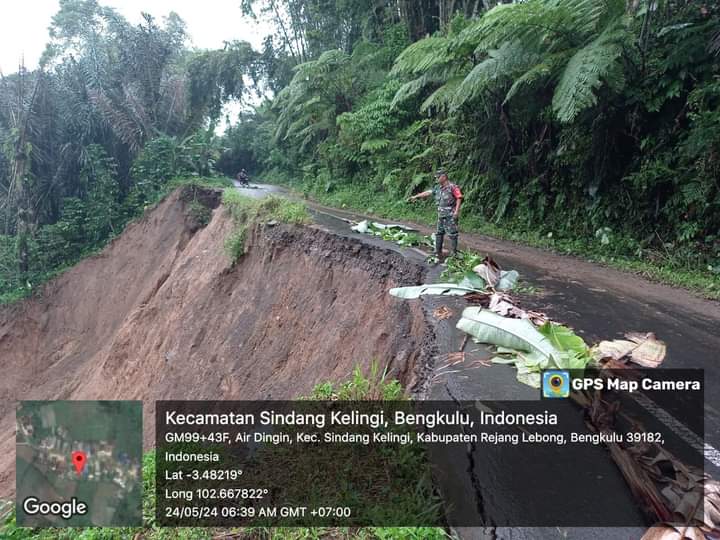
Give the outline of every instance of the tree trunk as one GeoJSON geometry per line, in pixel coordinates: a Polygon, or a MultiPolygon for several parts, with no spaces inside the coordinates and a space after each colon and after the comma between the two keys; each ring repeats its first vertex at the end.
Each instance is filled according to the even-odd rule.
{"type": "Polygon", "coordinates": [[[11,168],[11,184],[14,197],[17,203],[16,242],[19,272],[24,275],[28,272],[30,255],[29,250],[29,244],[30,238],[34,231],[32,206],[31,199],[27,183],[28,155],[28,134],[29,122],[34,105],[42,73],[37,76],[32,95],[28,104],[26,106],[24,85],[25,73],[24,66],[21,66],[18,92],[17,131],[17,139],[15,139],[13,160],[11,168]]]}

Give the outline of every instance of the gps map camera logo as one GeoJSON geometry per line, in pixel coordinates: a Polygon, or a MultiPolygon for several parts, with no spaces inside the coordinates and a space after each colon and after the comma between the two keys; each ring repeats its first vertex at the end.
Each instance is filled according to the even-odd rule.
{"type": "Polygon", "coordinates": [[[570,376],[567,370],[549,370],[543,372],[542,389],[542,394],[544,398],[564,398],[568,397],[570,388],[570,376]]]}

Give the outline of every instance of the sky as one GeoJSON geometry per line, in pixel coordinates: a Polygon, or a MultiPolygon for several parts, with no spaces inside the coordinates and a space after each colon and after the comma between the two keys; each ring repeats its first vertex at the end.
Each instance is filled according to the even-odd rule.
{"type": "MultiPolygon", "coordinates": [[[[223,41],[237,39],[249,41],[256,48],[260,48],[264,37],[270,32],[270,25],[266,23],[258,24],[251,20],[244,19],[240,7],[240,0],[100,0],[100,4],[113,7],[132,23],[140,22],[140,13],[144,10],[159,19],[174,10],[185,22],[193,45],[199,48],[222,48],[223,41]]],[[[35,68],[48,40],[48,29],[52,16],[59,10],[59,0],[0,0],[0,70],[5,74],[15,72],[22,57],[29,69],[35,68]]]]}
{"type": "MultiPolygon", "coordinates": [[[[265,36],[271,33],[271,25],[264,21],[257,22],[243,17],[240,7],[240,0],[98,0],[101,5],[112,7],[132,23],[141,22],[141,12],[148,12],[159,20],[173,10],[185,21],[192,46],[203,49],[221,48],[224,41],[246,40],[256,49],[260,49],[265,36]]],[[[17,71],[19,63],[23,59],[26,67],[31,70],[36,68],[49,37],[48,30],[52,17],[59,9],[59,0],[0,0],[0,73],[9,74],[17,71]]],[[[223,115],[229,116],[231,125],[242,107],[238,102],[231,102],[224,107],[223,115]]],[[[227,126],[223,120],[216,128],[220,134],[227,126]]],[[[249,103],[257,101],[251,97],[249,103]]]]}

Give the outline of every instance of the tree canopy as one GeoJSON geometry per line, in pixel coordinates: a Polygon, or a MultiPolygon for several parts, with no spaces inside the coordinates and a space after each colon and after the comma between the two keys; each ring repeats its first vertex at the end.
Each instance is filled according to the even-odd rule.
{"type": "Polygon", "coordinates": [[[429,171],[442,165],[465,190],[465,213],[496,226],[591,239],[601,230],[613,230],[608,255],[674,253],[696,267],[720,268],[720,130],[720,7],[710,3],[663,0],[528,0],[520,2],[482,0],[241,0],[237,15],[270,21],[274,29],[257,51],[239,37],[217,50],[190,50],[185,23],[173,12],[158,21],[146,13],[136,25],[96,0],[61,0],[39,68],[6,75],[0,79],[0,262],[3,266],[0,290],[30,284],[37,275],[106,240],[159,193],[170,178],[180,175],[234,174],[241,167],[320,195],[347,189],[397,201],[429,184],[429,171]],[[214,132],[228,100],[244,103],[242,113],[221,139],[214,132]]]}

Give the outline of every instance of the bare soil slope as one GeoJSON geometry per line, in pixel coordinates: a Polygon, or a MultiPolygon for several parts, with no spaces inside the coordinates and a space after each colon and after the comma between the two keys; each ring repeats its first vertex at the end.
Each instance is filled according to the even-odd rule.
{"type": "Polygon", "coordinates": [[[428,331],[422,312],[415,303],[395,302],[386,292],[390,286],[422,282],[422,269],[393,252],[367,246],[314,228],[281,225],[257,227],[249,241],[249,252],[233,267],[223,251],[223,242],[233,223],[219,204],[219,194],[201,193],[202,203],[215,208],[210,224],[200,229],[186,208],[187,192],[176,191],[154,210],[130,227],[100,254],[86,260],[50,283],[39,296],[0,310],[0,498],[14,493],[15,404],[22,399],[141,399],[145,401],[145,441],[151,446],[155,399],[285,399],[308,393],[318,381],[345,379],[356,364],[366,367],[376,358],[411,387],[427,360],[420,357],[428,331]]]}

